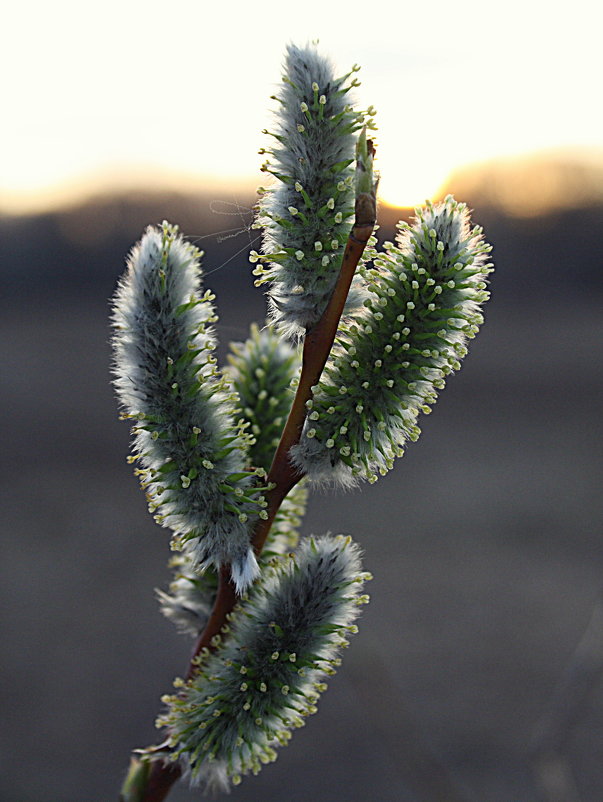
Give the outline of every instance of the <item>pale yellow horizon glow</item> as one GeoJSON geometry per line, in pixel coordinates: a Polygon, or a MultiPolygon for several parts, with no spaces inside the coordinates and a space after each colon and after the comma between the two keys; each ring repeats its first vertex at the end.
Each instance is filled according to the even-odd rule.
{"type": "Polygon", "coordinates": [[[569,8],[553,8],[550,3],[510,0],[504,3],[434,1],[426,5],[383,2],[367,13],[365,4],[307,1],[301,6],[268,0],[258,8],[242,2],[209,5],[198,0],[173,0],[169,7],[155,0],[106,0],[97,6],[73,0],[27,0],[6,10],[2,54],[4,116],[0,153],[0,212],[36,211],[69,203],[92,192],[156,186],[179,188],[255,186],[262,182],[257,149],[267,143],[260,130],[271,127],[269,96],[278,84],[285,43],[316,40],[343,73],[355,62],[363,65],[356,97],[359,107],[377,107],[380,196],[391,205],[413,206],[437,195],[450,174],[464,165],[549,149],[603,147],[603,111],[599,102],[602,69],[599,41],[603,12],[599,3],[577,0],[569,8]]]}

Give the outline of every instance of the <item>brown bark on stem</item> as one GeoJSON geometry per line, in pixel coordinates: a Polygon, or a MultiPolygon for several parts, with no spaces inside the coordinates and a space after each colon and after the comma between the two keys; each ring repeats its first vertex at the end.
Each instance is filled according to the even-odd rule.
{"type": "MultiPolygon", "coordinates": [[[[267,519],[258,519],[251,541],[256,554],[260,555],[275,517],[286,495],[303,477],[292,464],[289,457],[290,448],[299,442],[307,410],[306,403],[312,396],[312,387],[318,383],[332,347],[339,322],[356,268],[373,230],[375,221],[365,222],[354,227],[347,243],[335,288],[326,309],[317,324],[307,332],[304,342],[301,375],[289,415],[281,436],[266,482],[274,487],[265,494],[267,519]]],[[[218,593],[212,614],[204,631],[199,638],[189,668],[187,679],[194,675],[194,661],[204,647],[211,648],[211,639],[220,631],[236,602],[236,592],[230,578],[230,569],[226,565],[220,572],[218,593]]]]}
{"type": "Polygon", "coordinates": [[[143,793],[136,802],[164,802],[172,787],[180,778],[182,774],[182,770],[179,764],[168,760],[156,759],[151,762],[151,766],[148,781],[143,793]]]}
{"type": "Polygon", "coordinates": [[[224,566],[220,569],[218,590],[212,611],[205,628],[199,637],[192,655],[186,677],[187,681],[194,675],[196,666],[196,659],[204,648],[212,649],[212,639],[219,634],[226,621],[226,617],[232,610],[236,602],[237,596],[235,588],[230,577],[230,566],[224,566]]]}
{"type": "Polygon", "coordinates": [[[303,477],[292,464],[289,457],[290,448],[299,442],[307,410],[306,404],[312,395],[312,388],[318,383],[331,349],[356,268],[373,230],[374,221],[355,226],[347,242],[338,279],[329,302],[321,318],[306,334],[304,342],[300,380],[292,406],[268,475],[268,481],[276,486],[266,494],[268,519],[259,520],[251,540],[256,554],[260,554],[276,514],[283,500],[290,491],[303,477]]]}
{"type": "MultiPolygon", "coordinates": [[[[374,193],[361,193],[356,200],[356,222],[347,242],[339,275],[329,302],[321,318],[306,334],[303,350],[301,374],[295,397],[269,472],[267,481],[274,486],[266,494],[268,519],[259,519],[251,539],[256,555],[260,555],[275,517],[286,495],[304,477],[292,464],[289,457],[290,448],[299,442],[307,410],[306,403],[311,397],[313,387],[318,383],[333,344],[337,329],[357,266],[372,233],[376,220],[376,203],[374,193]]],[[[236,591],[230,577],[230,566],[223,566],[220,571],[217,597],[209,620],[194,649],[186,677],[190,679],[195,673],[198,657],[204,648],[215,649],[212,639],[220,632],[237,601],[236,591]]],[[[139,802],[162,802],[181,775],[179,764],[154,758],[148,784],[139,802]]]]}

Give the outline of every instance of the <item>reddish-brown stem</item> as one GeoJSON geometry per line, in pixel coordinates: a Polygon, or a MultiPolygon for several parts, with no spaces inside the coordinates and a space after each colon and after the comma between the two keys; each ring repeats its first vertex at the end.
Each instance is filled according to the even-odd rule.
{"type": "MultiPolygon", "coordinates": [[[[290,449],[299,442],[307,410],[307,401],[312,397],[312,388],[318,383],[333,344],[338,326],[356,269],[374,227],[376,219],[376,206],[374,194],[359,194],[356,203],[356,221],[347,242],[339,275],[329,302],[319,321],[307,331],[304,342],[300,379],[288,418],[282,433],[267,479],[272,488],[266,494],[267,518],[258,520],[251,541],[256,555],[260,554],[280,506],[288,493],[304,477],[291,462],[289,455],[290,449]]],[[[218,590],[213,609],[207,624],[196,644],[186,676],[188,680],[195,675],[198,657],[205,647],[213,651],[216,647],[212,640],[220,632],[236,603],[237,595],[230,576],[230,566],[224,566],[220,569],[218,590]]],[[[154,758],[146,790],[137,802],[163,802],[172,785],[181,777],[181,770],[176,763],[154,758]]]]}
{"type": "Polygon", "coordinates": [[[259,520],[251,540],[256,554],[260,554],[276,514],[286,495],[302,479],[302,474],[292,465],[289,455],[291,447],[299,443],[307,410],[306,404],[312,395],[312,387],[318,383],[333,344],[337,329],[355,271],[374,226],[374,222],[355,226],[347,242],[338,279],[326,309],[317,323],[306,333],[303,350],[301,375],[294,400],[268,475],[268,482],[275,486],[266,493],[268,519],[259,520]]]}
{"type": "Polygon", "coordinates": [[[142,796],[135,802],[164,802],[172,787],[180,778],[182,774],[182,770],[179,764],[172,761],[160,759],[156,759],[151,762],[151,766],[147,783],[142,796]]]}
{"type": "Polygon", "coordinates": [[[235,588],[230,576],[230,566],[222,566],[219,572],[219,581],[218,590],[212,611],[206,625],[197,642],[191,658],[186,677],[187,681],[194,675],[196,666],[196,658],[204,648],[212,648],[212,639],[220,632],[226,621],[226,617],[232,610],[236,602],[237,597],[235,588]]]}

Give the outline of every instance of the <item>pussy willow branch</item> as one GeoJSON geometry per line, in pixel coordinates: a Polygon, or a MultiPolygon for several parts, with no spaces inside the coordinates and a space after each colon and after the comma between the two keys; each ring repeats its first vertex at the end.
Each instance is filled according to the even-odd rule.
{"type": "MultiPolygon", "coordinates": [[[[282,433],[266,482],[273,487],[266,494],[268,519],[259,519],[252,536],[252,543],[256,555],[260,554],[280,506],[289,492],[304,476],[293,467],[289,457],[290,448],[299,442],[307,410],[306,403],[311,397],[312,387],[318,383],[331,350],[339,323],[356,269],[376,223],[376,201],[374,193],[361,193],[356,197],[354,225],[347,241],[338,278],[326,309],[317,323],[307,331],[304,341],[300,379],[288,418],[282,433]]],[[[220,632],[237,601],[237,595],[230,577],[230,566],[225,566],[220,570],[217,596],[209,619],[195,646],[186,676],[189,680],[196,672],[197,658],[204,648],[213,649],[212,639],[220,632]]],[[[179,764],[158,757],[163,750],[160,746],[151,766],[147,783],[141,795],[131,802],[163,802],[171,787],[182,776],[179,764]]],[[[373,155],[372,143],[369,143],[369,152],[373,155]]],[[[153,750],[148,750],[147,755],[151,755],[153,750]]]]}

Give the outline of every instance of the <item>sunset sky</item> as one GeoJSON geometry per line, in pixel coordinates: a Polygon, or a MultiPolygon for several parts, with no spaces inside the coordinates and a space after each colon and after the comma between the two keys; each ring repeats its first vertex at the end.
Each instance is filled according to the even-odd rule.
{"type": "Polygon", "coordinates": [[[598,159],[603,152],[602,59],[601,55],[602,3],[585,0],[564,4],[510,0],[505,2],[355,3],[273,0],[256,5],[240,2],[106,0],[98,5],[69,0],[12,2],[3,14],[2,79],[3,118],[0,155],[0,211],[27,211],[64,203],[97,189],[163,186],[193,187],[261,184],[259,147],[267,144],[260,130],[270,126],[270,96],[279,84],[285,43],[317,40],[342,73],[357,61],[362,67],[356,98],[361,109],[373,104],[378,110],[378,155],[383,200],[409,206],[436,195],[452,170],[495,158],[578,147],[598,159]]]}

